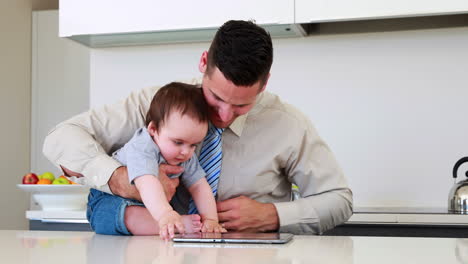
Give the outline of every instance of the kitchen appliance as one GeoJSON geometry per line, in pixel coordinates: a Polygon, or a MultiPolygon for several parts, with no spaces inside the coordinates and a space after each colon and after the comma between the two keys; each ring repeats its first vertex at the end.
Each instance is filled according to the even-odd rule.
{"type": "MultiPolygon", "coordinates": [[[[456,180],[459,167],[464,163],[468,162],[468,157],[463,157],[455,163],[453,170],[453,177],[455,181],[455,184],[452,188],[449,194],[448,203],[448,209],[450,212],[464,214],[468,214],[468,179],[463,180],[457,183],[456,180]]],[[[468,171],[464,174],[468,177],[468,171]]]]}

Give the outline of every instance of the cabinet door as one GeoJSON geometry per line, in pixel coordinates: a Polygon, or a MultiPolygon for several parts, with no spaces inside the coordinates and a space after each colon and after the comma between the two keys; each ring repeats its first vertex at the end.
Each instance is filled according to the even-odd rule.
{"type": "Polygon", "coordinates": [[[446,1],[437,0],[369,0],[296,0],[296,23],[319,22],[382,18],[419,16],[428,15],[457,14],[455,13],[468,13],[468,0],[444,0],[446,1]]]}
{"type": "Polygon", "coordinates": [[[210,0],[184,1],[138,0],[134,1],[114,0],[101,0],[97,1],[91,0],[60,0],[59,10],[60,14],[60,37],[76,35],[103,34],[174,30],[207,28],[218,27],[228,20],[233,19],[239,19],[246,20],[253,19],[259,24],[294,23],[294,0],[255,0],[220,1],[210,0]]]}

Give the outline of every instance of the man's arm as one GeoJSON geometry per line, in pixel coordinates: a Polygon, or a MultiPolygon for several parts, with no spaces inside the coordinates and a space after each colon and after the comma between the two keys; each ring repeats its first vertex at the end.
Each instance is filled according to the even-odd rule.
{"type": "Polygon", "coordinates": [[[84,176],[84,180],[86,185],[108,192],[110,192],[107,183],[117,168],[123,166],[109,155],[109,154],[124,145],[138,128],[144,126],[144,121],[149,104],[157,88],[148,88],[133,93],[126,99],[118,103],[91,110],[76,116],[56,126],[48,135],[45,139],[43,150],[44,155],[54,164],[62,167],[74,173],[80,174],[84,176]]]}
{"type": "MultiPolygon", "coordinates": [[[[128,172],[127,167],[123,166],[115,170],[108,182],[109,187],[112,193],[119,196],[123,197],[137,200],[142,201],[140,194],[135,186],[129,183],[128,172]]],[[[167,174],[177,174],[183,172],[183,168],[179,166],[170,165],[166,164],[160,164],[158,178],[160,183],[163,187],[164,191],[167,201],[170,201],[175,193],[176,189],[179,184],[179,178],[174,178],[172,179],[167,176],[167,174]]]]}
{"type": "MultiPolygon", "coordinates": [[[[61,123],[51,130],[45,140],[43,148],[43,153],[51,162],[57,166],[62,166],[70,171],[84,176],[85,184],[91,187],[107,192],[111,192],[107,184],[116,169],[123,166],[108,155],[124,145],[132,136],[137,129],[143,126],[150,103],[158,87],[150,87],[132,93],[125,99],[118,103],[91,110],[81,114],[61,123]]],[[[187,82],[192,84],[199,83],[200,79],[193,79],[187,82]]]]}
{"type": "Polygon", "coordinates": [[[284,170],[288,181],[298,185],[302,198],[294,201],[286,202],[260,203],[244,196],[218,202],[218,211],[220,220],[227,229],[242,231],[267,231],[278,230],[282,232],[320,234],[346,221],[352,214],[352,193],[348,186],[343,174],[337,163],[333,154],[317,133],[308,120],[299,113],[295,113],[299,118],[298,126],[290,128],[288,138],[298,139],[290,145],[293,151],[287,161],[284,170]]]}
{"type": "Polygon", "coordinates": [[[348,220],[352,213],[353,198],[346,179],[334,155],[328,146],[318,134],[308,118],[297,110],[295,114],[299,121],[297,126],[291,134],[296,140],[294,149],[286,165],[285,171],[289,182],[296,184],[299,188],[300,193],[302,198],[290,202],[274,203],[280,219],[280,231],[283,232],[320,234],[341,224],[348,220]]]}
{"type": "Polygon", "coordinates": [[[352,194],[350,190],[345,188],[345,189],[327,192],[315,196],[302,198],[293,202],[275,203],[261,203],[247,197],[242,196],[223,201],[217,203],[218,213],[219,220],[226,229],[231,230],[247,232],[260,232],[275,231],[299,234],[309,233],[310,234],[320,234],[346,221],[352,214],[352,194]],[[297,215],[306,215],[312,216],[301,223],[297,222],[297,215]],[[278,210],[282,213],[284,222],[280,222],[278,210]],[[303,212],[304,209],[311,211],[303,212]]]}

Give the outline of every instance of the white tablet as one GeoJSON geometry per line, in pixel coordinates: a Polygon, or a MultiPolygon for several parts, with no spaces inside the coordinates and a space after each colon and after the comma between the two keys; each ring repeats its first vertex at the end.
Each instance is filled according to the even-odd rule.
{"type": "Polygon", "coordinates": [[[176,235],[172,240],[175,242],[205,243],[242,243],[265,244],[283,244],[289,242],[293,237],[293,235],[288,233],[243,233],[229,232],[227,233],[193,233],[180,235],[176,235]]]}

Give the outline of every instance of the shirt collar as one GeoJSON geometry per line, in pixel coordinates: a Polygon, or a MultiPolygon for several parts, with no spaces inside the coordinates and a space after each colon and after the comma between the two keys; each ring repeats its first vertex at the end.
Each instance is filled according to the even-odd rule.
{"type": "Polygon", "coordinates": [[[247,114],[237,117],[234,121],[229,127],[233,133],[237,135],[239,137],[241,137],[243,130],[245,126],[245,123],[249,115],[251,115],[259,111],[262,107],[261,103],[264,93],[265,92],[261,92],[257,97],[256,100],[255,105],[247,114]]]}
{"type": "MultiPolygon", "coordinates": [[[[242,135],[242,131],[243,131],[246,120],[249,114],[258,110],[260,106],[260,102],[263,97],[264,91],[257,96],[255,105],[247,114],[237,117],[234,121],[229,127],[233,133],[239,137],[242,135]]],[[[195,78],[190,81],[190,83],[194,83],[198,85],[201,89],[202,81],[202,77],[198,77],[200,78],[195,78]]]]}
{"type": "Polygon", "coordinates": [[[239,137],[243,134],[242,133],[244,126],[246,120],[249,113],[248,113],[241,116],[237,117],[234,121],[229,127],[234,133],[235,134],[239,137]]]}

